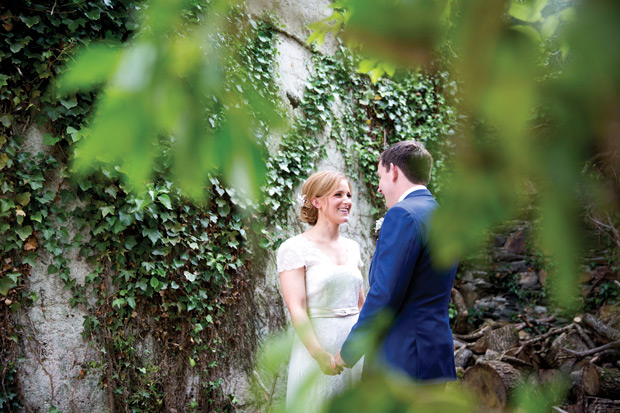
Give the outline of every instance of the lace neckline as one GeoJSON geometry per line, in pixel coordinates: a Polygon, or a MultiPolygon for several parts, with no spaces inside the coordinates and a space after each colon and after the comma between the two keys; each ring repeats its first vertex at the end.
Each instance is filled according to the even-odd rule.
{"type": "MultiPolygon", "coordinates": [[[[337,264],[326,254],[312,241],[307,238],[302,234],[298,234],[302,239],[319,253],[331,264],[335,266],[340,267],[348,265],[350,260],[349,257],[349,246],[347,242],[344,243],[345,249],[345,262],[342,264],[337,264]]],[[[346,238],[341,238],[344,239],[346,238]]]]}

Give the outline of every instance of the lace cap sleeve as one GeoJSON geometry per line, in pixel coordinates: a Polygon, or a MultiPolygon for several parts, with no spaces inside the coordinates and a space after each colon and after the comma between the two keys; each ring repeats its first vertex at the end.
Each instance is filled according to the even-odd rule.
{"type": "Polygon", "coordinates": [[[299,244],[299,240],[295,237],[287,240],[280,246],[277,252],[277,269],[278,273],[294,269],[300,268],[305,266],[305,261],[302,249],[299,244]]]}

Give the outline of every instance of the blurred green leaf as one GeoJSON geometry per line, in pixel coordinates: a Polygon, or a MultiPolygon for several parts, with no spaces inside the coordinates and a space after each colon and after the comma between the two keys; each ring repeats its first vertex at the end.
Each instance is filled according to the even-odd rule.
{"type": "Polygon", "coordinates": [[[508,14],[517,19],[526,22],[534,23],[542,21],[542,11],[550,0],[511,0],[508,14]]]}
{"type": "Polygon", "coordinates": [[[68,65],[66,69],[58,80],[58,90],[60,94],[65,94],[76,89],[88,89],[100,84],[107,80],[116,68],[118,64],[122,50],[120,46],[112,47],[108,45],[100,43],[96,43],[80,50],[72,63],[68,65]]]}

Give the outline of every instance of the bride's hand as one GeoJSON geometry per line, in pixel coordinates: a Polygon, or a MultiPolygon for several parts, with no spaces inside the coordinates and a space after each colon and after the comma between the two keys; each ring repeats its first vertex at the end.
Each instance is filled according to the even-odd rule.
{"type": "Polygon", "coordinates": [[[341,373],[342,368],[338,367],[334,356],[328,352],[323,350],[318,354],[315,358],[324,374],[329,375],[336,375],[341,373]]]}

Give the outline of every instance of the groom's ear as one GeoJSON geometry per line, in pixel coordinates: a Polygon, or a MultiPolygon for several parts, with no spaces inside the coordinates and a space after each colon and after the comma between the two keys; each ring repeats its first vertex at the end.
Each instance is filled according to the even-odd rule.
{"type": "Polygon", "coordinates": [[[390,163],[390,172],[392,181],[395,182],[397,179],[398,175],[400,171],[397,166],[396,166],[392,163],[390,163]]]}

